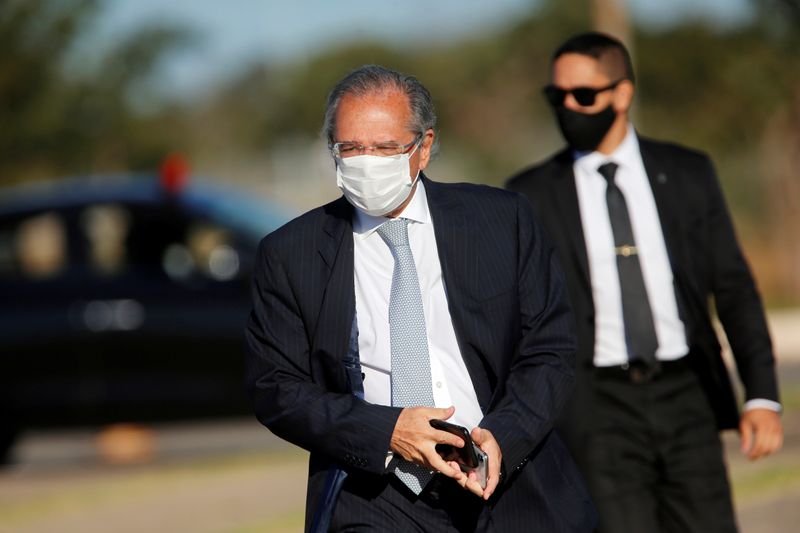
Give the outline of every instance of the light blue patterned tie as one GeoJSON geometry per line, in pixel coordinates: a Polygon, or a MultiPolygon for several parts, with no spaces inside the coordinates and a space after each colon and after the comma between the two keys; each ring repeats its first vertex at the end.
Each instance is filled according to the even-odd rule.
{"type": "MultiPolygon", "coordinates": [[[[391,358],[391,389],[392,405],[401,407],[434,406],[430,366],[424,312],[418,277],[408,238],[408,219],[393,219],[380,226],[377,231],[389,247],[394,257],[394,267],[389,304],[389,315],[391,358]]],[[[394,473],[416,494],[434,477],[427,468],[399,459],[394,473]]]]}

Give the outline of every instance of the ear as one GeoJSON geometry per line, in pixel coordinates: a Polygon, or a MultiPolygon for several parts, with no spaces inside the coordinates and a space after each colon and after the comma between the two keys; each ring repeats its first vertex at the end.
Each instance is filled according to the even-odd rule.
{"type": "Polygon", "coordinates": [[[619,113],[627,112],[630,108],[633,102],[634,92],[634,85],[628,80],[624,80],[615,88],[613,104],[615,110],[619,113]]]}
{"type": "Polygon", "coordinates": [[[419,169],[424,170],[427,166],[430,160],[431,154],[431,148],[432,148],[435,136],[433,129],[428,129],[423,136],[422,142],[419,149],[420,155],[419,169]]]}

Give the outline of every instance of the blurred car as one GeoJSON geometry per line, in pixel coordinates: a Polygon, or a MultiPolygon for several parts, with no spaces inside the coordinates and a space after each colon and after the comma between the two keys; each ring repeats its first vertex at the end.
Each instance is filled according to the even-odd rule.
{"type": "Polygon", "coordinates": [[[258,239],[290,218],[286,209],[222,187],[166,174],[163,180],[153,177],[70,179],[48,184],[33,184],[0,191],[0,414],[0,460],[5,460],[20,429],[36,426],[95,425],[126,421],[138,422],[250,412],[243,392],[242,357],[243,328],[249,308],[249,283],[258,239]]]}

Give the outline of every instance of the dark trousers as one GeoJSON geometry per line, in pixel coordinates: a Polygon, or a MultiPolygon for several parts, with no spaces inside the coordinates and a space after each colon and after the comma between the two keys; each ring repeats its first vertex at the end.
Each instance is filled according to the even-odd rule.
{"type": "Polygon", "coordinates": [[[454,481],[440,475],[436,476],[417,497],[393,475],[381,476],[376,482],[362,476],[354,475],[347,479],[338,500],[331,523],[330,532],[392,531],[413,532],[463,532],[484,531],[488,530],[490,517],[489,509],[481,499],[457,485],[454,481]]]}
{"type": "Polygon", "coordinates": [[[594,369],[594,400],[585,418],[590,424],[589,439],[579,446],[576,454],[599,514],[599,532],[606,533],[736,532],[736,525],[722,449],[713,413],[695,375],[683,360],[664,364],[662,372],[646,382],[636,383],[621,369],[594,369]]]}

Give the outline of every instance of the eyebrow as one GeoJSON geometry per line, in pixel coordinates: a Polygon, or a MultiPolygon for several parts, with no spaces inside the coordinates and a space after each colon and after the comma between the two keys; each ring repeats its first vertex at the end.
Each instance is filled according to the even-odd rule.
{"type": "MultiPolygon", "coordinates": [[[[407,144],[400,141],[394,140],[383,140],[385,141],[380,141],[370,144],[374,145],[387,144],[392,143],[400,145],[407,144]]],[[[359,141],[351,140],[334,140],[335,143],[339,143],[343,144],[348,143],[357,144],[361,144],[365,146],[369,146],[368,145],[359,141]]]]}

